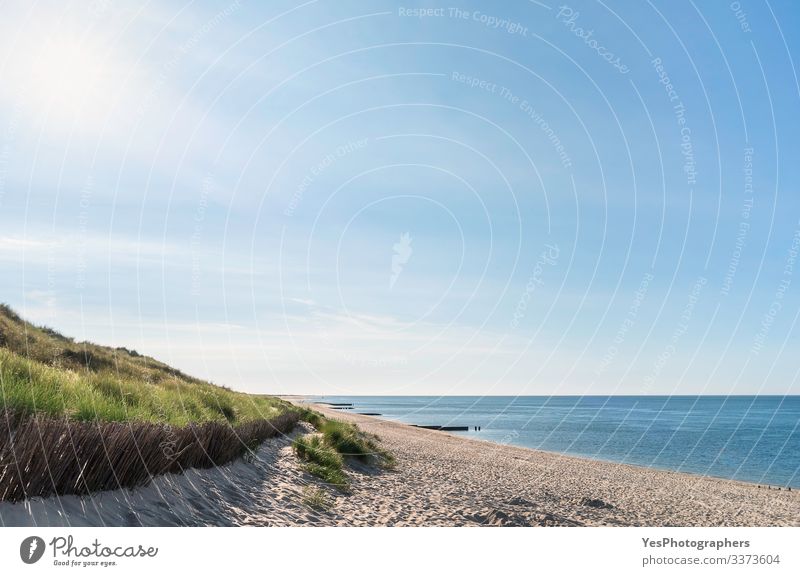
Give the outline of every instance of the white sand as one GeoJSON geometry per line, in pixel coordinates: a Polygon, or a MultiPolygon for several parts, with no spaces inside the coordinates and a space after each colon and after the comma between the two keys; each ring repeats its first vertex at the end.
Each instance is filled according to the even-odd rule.
{"type": "Polygon", "coordinates": [[[332,416],[357,422],[364,430],[377,434],[397,459],[397,470],[389,472],[361,466],[347,470],[353,481],[349,495],[323,486],[331,507],[326,511],[313,510],[307,503],[309,491],[322,485],[303,471],[286,438],[269,440],[259,449],[256,461],[241,461],[222,467],[160,477],[145,488],[102,493],[89,498],[67,497],[35,500],[24,504],[0,503],[0,523],[7,525],[159,525],[315,525],[319,526],[390,525],[506,525],[765,526],[800,525],[800,492],[759,489],[755,485],[597,461],[483,442],[319,407],[332,416]]]}

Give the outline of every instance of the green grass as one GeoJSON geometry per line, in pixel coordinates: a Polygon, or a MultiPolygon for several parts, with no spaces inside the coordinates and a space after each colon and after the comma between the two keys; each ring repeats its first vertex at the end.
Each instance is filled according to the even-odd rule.
{"type": "Polygon", "coordinates": [[[294,450],[298,457],[305,462],[304,467],[310,473],[328,483],[341,489],[347,489],[348,480],[344,467],[349,457],[364,462],[373,462],[388,470],[395,467],[394,457],[379,445],[379,439],[358,429],[356,425],[342,421],[327,419],[316,413],[312,413],[319,417],[317,434],[309,434],[296,438],[293,443],[294,450]]]}
{"type": "Polygon", "coordinates": [[[308,434],[296,438],[293,443],[294,450],[298,457],[305,461],[305,467],[308,472],[329,484],[344,489],[348,484],[348,479],[343,469],[344,459],[337,451],[327,444],[322,436],[315,434],[308,434]]]}
{"type": "Polygon", "coordinates": [[[317,510],[326,511],[330,510],[333,506],[331,500],[325,491],[321,489],[308,486],[303,490],[303,503],[310,508],[317,510]]]}
{"type": "Polygon", "coordinates": [[[310,424],[318,430],[320,429],[326,420],[326,418],[320,413],[307,408],[300,408],[296,408],[296,409],[300,416],[300,419],[310,424]]]}
{"type": "Polygon", "coordinates": [[[373,460],[390,468],[394,463],[394,458],[387,451],[380,447],[377,436],[368,434],[360,430],[353,424],[336,420],[326,420],[321,426],[320,430],[327,444],[344,457],[352,457],[365,462],[373,460]]]}
{"type": "Polygon", "coordinates": [[[163,363],[125,348],[109,348],[86,342],[77,343],[47,327],[39,327],[24,321],[6,305],[0,304],[0,408],[52,416],[66,416],[74,420],[129,421],[148,421],[180,426],[192,423],[211,421],[224,421],[236,424],[259,419],[269,419],[295,407],[275,397],[239,393],[187,375],[163,363]]]}

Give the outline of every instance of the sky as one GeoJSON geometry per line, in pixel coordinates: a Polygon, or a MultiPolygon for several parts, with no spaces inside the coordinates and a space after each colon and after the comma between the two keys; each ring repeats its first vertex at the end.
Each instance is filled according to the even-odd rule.
{"type": "Polygon", "coordinates": [[[413,2],[326,0],[134,2],[97,0],[89,2],[5,2],[0,25],[0,298],[29,319],[80,339],[136,349],[205,379],[249,392],[305,394],[798,394],[800,184],[800,85],[794,61],[800,61],[800,8],[791,0],[726,2],[611,1],[413,2]]]}

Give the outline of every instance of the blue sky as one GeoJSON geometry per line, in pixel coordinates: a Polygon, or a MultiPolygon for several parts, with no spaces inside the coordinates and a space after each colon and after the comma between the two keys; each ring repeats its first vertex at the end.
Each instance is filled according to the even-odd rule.
{"type": "Polygon", "coordinates": [[[797,113],[800,97],[797,75],[800,11],[792,2],[599,2],[417,3],[326,1],[136,3],[95,1],[4,4],[0,36],[0,297],[31,319],[91,341],[135,348],[214,381],[252,392],[357,394],[697,394],[798,393],[797,370],[800,215],[797,113]]]}

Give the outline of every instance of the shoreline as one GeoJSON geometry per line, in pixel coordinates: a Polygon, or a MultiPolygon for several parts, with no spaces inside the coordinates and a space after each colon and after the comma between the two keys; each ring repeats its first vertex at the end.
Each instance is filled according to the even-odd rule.
{"type": "Polygon", "coordinates": [[[469,504],[474,507],[484,507],[485,524],[514,525],[536,524],[536,515],[548,525],[706,526],[755,526],[800,525],[800,491],[759,488],[756,483],[588,458],[465,437],[448,432],[427,430],[407,424],[343,410],[333,410],[323,405],[305,401],[304,405],[331,417],[353,422],[367,432],[377,434],[398,459],[398,472],[409,476],[407,482],[422,491],[431,489],[432,478],[436,477],[438,489],[448,493],[448,484],[474,484],[475,474],[493,476],[497,483],[485,484],[476,491],[469,504]],[[549,513],[556,521],[547,522],[549,513]],[[545,511],[552,504],[553,512],[545,511]]]}
{"type": "MultiPolygon", "coordinates": [[[[572,458],[584,461],[613,465],[628,466],[637,469],[659,471],[672,474],[682,474],[687,476],[740,484],[766,490],[796,492],[800,493],[800,484],[796,485],[783,486],[762,482],[730,478],[726,477],[683,470],[675,470],[670,468],[618,461],[585,455],[528,447],[510,443],[502,443],[491,440],[463,436],[447,430],[427,430],[439,434],[445,434],[467,442],[479,442],[493,446],[512,447],[556,457],[572,458]]],[[[420,426],[398,420],[392,420],[379,416],[368,414],[361,414],[348,410],[333,410],[329,404],[308,400],[320,396],[280,395],[279,398],[296,405],[310,407],[332,417],[344,414],[378,420],[409,427],[413,429],[425,429],[420,426]]],[[[501,397],[513,397],[511,396],[497,396],[501,397]]],[[[603,394],[596,397],[604,397],[603,394]]]]}
{"type": "MultiPolygon", "coordinates": [[[[673,474],[685,475],[689,477],[706,479],[743,485],[759,489],[793,492],[800,492],[800,486],[779,486],[751,481],[735,479],[693,472],[676,470],[661,467],[622,462],[585,455],[575,454],[522,446],[510,443],[505,444],[486,439],[465,437],[449,430],[426,430],[436,434],[445,434],[463,441],[487,444],[492,446],[511,447],[555,457],[560,457],[579,460],[591,463],[591,462],[629,467],[641,470],[650,470],[673,474]]],[[[391,420],[376,416],[354,413],[352,415],[379,420],[413,428],[426,429],[404,422],[391,420]]],[[[315,410],[321,411],[321,407],[315,403],[311,403],[315,410]]],[[[345,412],[336,410],[329,416],[333,418],[337,414],[345,412]]]]}

